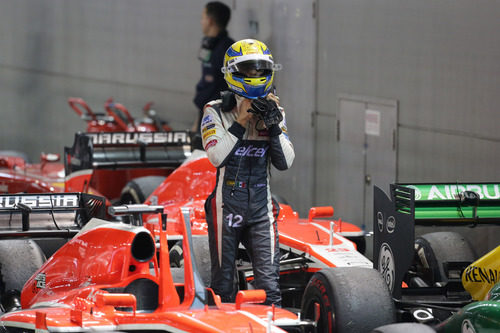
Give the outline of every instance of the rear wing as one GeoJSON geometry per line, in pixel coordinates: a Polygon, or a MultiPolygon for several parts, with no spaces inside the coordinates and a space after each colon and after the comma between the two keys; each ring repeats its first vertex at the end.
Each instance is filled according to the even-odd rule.
{"type": "Polygon", "coordinates": [[[142,168],[151,167],[174,168],[179,166],[191,153],[191,146],[190,133],[186,131],[173,131],[169,132],[108,132],[86,133],[76,133],[72,147],[65,147],[65,171],[67,175],[80,170],[93,169],[142,168]]]}
{"type": "Polygon", "coordinates": [[[18,194],[0,195],[0,238],[19,236],[29,236],[33,234],[42,235],[52,231],[66,234],[71,230],[75,230],[75,233],[92,218],[105,218],[105,202],[104,198],[84,193],[45,193],[41,194],[18,194]]]}
{"type": "Polygon", "coordinates": [[[500,183],[449,183],[427,184],[398,184],[390,189],[399,192],[404,191],[402,188],[414,189],[415,215],[414,219],[416,225],[462,225],[493,224],[500,225],[500,183]]]}
{"type": "Polygon", "coordinates": [[[390,198],[379,188],[375,185],[374,192],[374,212],[373,221],[374,239],[373,258],[374,268],[378,269],[385,279],[393,296],[397,299],[401,298],[402,291],[401,286],[404,276],[411,264],[414,253],[415,225],[466,226],[483,225],[500,225],[500,184],[492,183],[481,183],[467,184],[463,183],[447,184],[390,184],[390,198]]]}

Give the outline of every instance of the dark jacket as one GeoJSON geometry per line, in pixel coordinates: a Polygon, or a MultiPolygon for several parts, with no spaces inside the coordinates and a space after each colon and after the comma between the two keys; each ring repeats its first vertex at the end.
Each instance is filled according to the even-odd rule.
{"type": "Polygon", "coordinates": [[[208,102],[220,98],[220,91],[227,90],[227,85],[224,79],[223,73],[220,71],[223,64],[225,52],[235,42],[228,35],[227,31],[225,30],[215,37],[206,37],[202,40],[202,44],[200,49],[199,58],[201,61],[202,74],[200,79],[196,86],[196,93],[193,102],[202,113],[204,105],[208,102]]]}

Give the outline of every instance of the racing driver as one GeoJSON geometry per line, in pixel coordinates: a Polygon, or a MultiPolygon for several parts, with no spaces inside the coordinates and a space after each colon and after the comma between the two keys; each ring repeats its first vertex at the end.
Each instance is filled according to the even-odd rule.
{"type": "Polygon", "coordinates": [[[254,277],[254,288],[266,290],[266,304],[282,305],[279,287],[279,246],[276,220],[279,206],[272,201],[269,181],[271,164],[279,170],[288,169],[292,164],[295,154],[287,133],[284,110],[279,106],[279,98],[272,93],[274,73],[280,67],[274,63],[270,50],[264,43],[253,39],[246,39],[235,42],[226,51],[222,71],[229,90],[222,93],[220,99],[205,104],[201,126],[203,145],[210,161],[217,169],[217,176],[215,189],[207,199],[205,205],[208,227],[211,261],[211,286],[216,294],[220,295],[223,302],[233,301],[235,293],[234,282],[236,256],[240,242],[244,245],[252,262],[254,277]]]}

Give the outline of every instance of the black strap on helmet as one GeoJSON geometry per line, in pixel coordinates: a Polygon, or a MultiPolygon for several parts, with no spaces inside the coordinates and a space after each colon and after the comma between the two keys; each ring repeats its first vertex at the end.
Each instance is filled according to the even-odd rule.
{"type": "Polygon", "coordinates": [[[236,100],[234,93],[231,91],[225,90],[227,91],[221,91],[221,96],[222,102],[221,111],[224,112],[229,112],[233,110],[237,103],[236,100]]]}

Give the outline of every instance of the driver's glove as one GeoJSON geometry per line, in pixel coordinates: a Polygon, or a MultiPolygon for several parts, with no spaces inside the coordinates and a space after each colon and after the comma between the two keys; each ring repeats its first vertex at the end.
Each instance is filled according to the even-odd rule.
{"type": "Polygon", "coordinates": [[[283,120],[283,116],[276,103],[272,100],[260,97],[252,101],[251,106],[250,112],[256,113],[264,122],[266,128],[271,129],[271,126],[280,124],[279,123],[283,120]]]}

